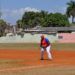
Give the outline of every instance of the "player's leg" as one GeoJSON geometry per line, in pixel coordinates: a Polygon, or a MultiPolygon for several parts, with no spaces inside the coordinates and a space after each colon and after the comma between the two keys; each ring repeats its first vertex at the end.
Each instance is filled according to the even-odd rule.
{"type": "Polygon", "coordinates": [[[44,48],[41,48],[41,60],[45,59],[44,58],[44,48]]]}
{"type": "Polygon", "coordinates": [[[51,46],[49,46],[46,48],[47,56],[48,54],[48,59],[52,60],[51,48],[51,46]]]}

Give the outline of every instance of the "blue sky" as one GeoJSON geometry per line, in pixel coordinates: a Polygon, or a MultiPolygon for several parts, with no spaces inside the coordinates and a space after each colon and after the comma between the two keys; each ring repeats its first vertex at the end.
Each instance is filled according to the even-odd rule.
{"type": "Polygon", "coordinates": [[[42,10],[46,10],[45,11],[56,13],[54,12],[59,12],[64,14],[66,11],[67,5],[65,4],[71,0],[0,0],[0,9],[2,12],[2,17],[0,18],[4,18],[3,19],[11,24],[16,24],[16,22],[19,18],[20,20],[25,11],[31,11],[38,12],[42,10]]]}

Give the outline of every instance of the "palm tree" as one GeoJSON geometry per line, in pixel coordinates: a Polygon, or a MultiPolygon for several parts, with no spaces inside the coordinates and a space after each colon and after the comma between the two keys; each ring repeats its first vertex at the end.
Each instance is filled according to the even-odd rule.
{"type": "Polygon", "coordinates": [[[72,0],[66,4],[68,5],[66,13],[68,17],[71,17],[72,15],[72,23],[74,23],[75,13],[75,1],[72,1],[72,0]]]}

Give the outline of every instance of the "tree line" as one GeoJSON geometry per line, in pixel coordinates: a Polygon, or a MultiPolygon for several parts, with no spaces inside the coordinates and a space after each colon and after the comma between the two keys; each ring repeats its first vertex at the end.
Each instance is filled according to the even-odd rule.
{"type": "Polygon", "coordinates": [[[31,28],[36,26],[39,25],[42,27],[58,27],[69,26],[69,21],[67,16],[60,13],[49,13],[45,11],[40,11],[42,12],[25,12],[22,18],[22,19],[17,21],[17,24],[19,28],[31,28]]]}

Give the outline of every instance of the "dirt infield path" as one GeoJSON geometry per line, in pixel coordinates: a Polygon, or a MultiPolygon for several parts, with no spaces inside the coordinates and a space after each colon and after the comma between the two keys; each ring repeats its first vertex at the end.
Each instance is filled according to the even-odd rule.
{"type": "MultiPolygon", "coordinates": [[[[40,51],[38,50],[0,50],[0,60],[22,60],[24,61],[15,62],[15,64],[23,65],[25,66],[20,67],[16,67],[16,68],[12,66],[13,67],[8,68],[10,67],[0,69],[0,71],[6,71],[13,70],[11,71],[15,70],[19,70],[23,69],[21,70],[35,68],[42,67],[53,66],[51,67],[55,66],[54,67],[59,65],[60,66],[66,66],[64,65],[69,66],[73,66],[74,68],[75,64],[75,51],[66,51],[60,50],[62,51],[53,50],[52,52],[53,56],[53,60],[52,61],[48,60],[47,61],[47,57],[46,52],[44,58],[46,60],[40,60],[40,51]]],[[[10,62],[7,63],[10,64],[10,62]]]]}

